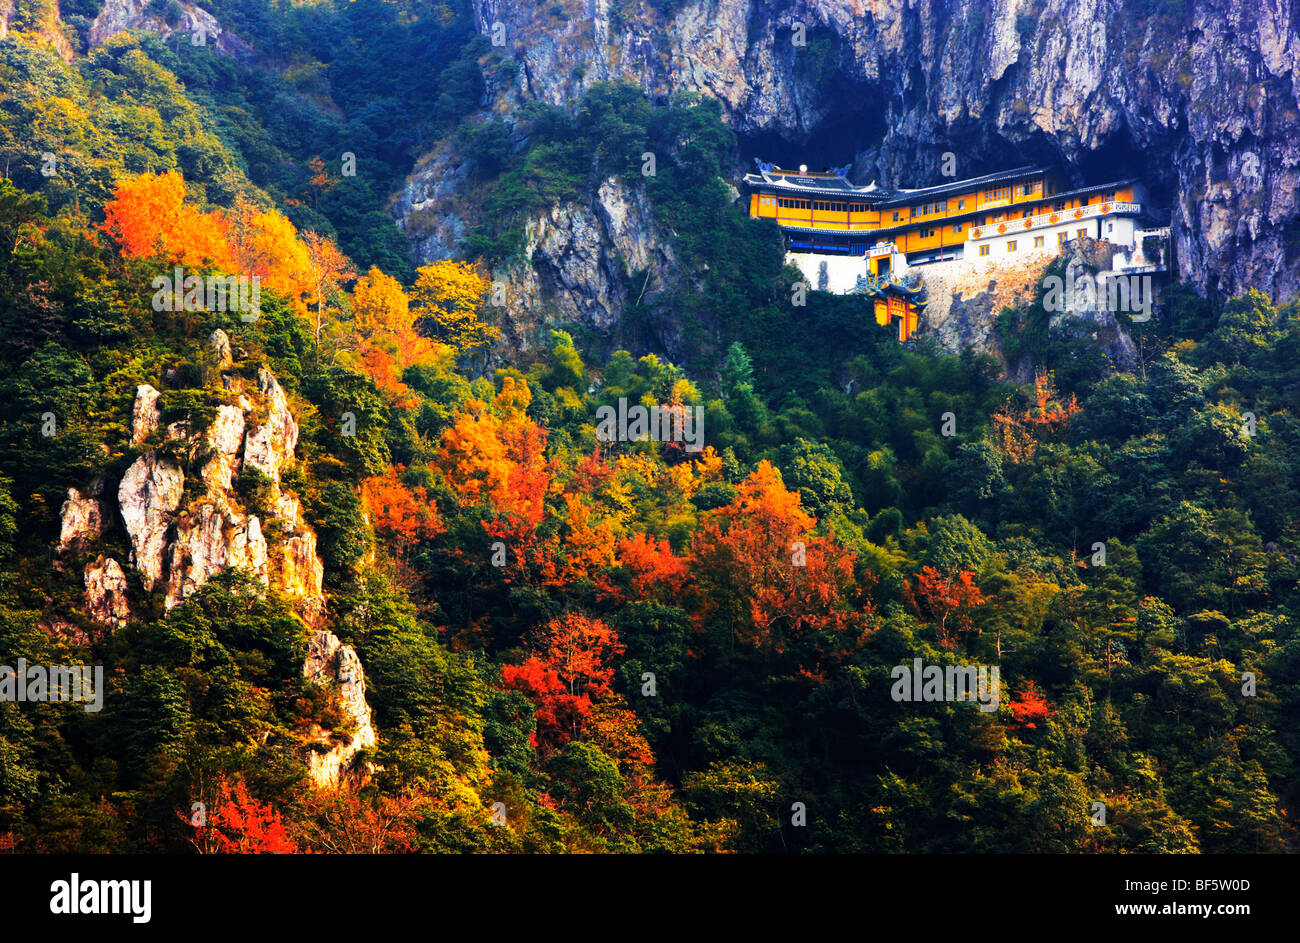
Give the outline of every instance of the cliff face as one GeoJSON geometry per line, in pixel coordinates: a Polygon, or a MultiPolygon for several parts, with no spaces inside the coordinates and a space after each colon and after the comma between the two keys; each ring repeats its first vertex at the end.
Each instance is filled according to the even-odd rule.
{"type": "MultiPolygon", "coordinates": [[[[1281,301],[1300,294],[1300,231],[1297,186],[1300,181],[1300,71],[1300,14],[1288,0],[867,0],[581,0],[539,5],[510,0],[472,0],[479,30],[519,64],[512,85],[489,87],[490,104],[497,109],[530,98],[563,105],[598,80],[630,79],[656,97],[687,89],[718,98],[745,151],[790,159],[806,153],[810,163],[855,159],[854,177],[907,187],[938,183],[944,153],[955,155],[958,178],[1025,161],[1058,164],[1082,183],[1139,174],[1152,186],[1154,209],[1170,214],[1179,271],[1200,287],[1234,294],[1257,286],[1281,301]]],[[[594,318],[600,313],[577,290],[574,305],[594,318]]]]}
{"type": "Polygon", "coordinates": [[[314,730],[304,750],[310,777],[318,787],[336,787],[349,774],[370,772],[370,768],[357,770],[359,754],[376,746],[377,738],[372,722],[372,711],[366,700],[365,676],[359,657],[351,646],[343,645],[333,633],[320,630],[309,639],[308,653],[303,669],[304,678],[333,690],[343,721],[343,727],[335,734],[320,730],[314,730]]]}
{"type": "MultiPolygon", "coordinates": [[[[500,288],[498,314],[506,343],[516,351],[548,344],[550,327],[581,322],[602,336],[614,333],[626,304],[654,298],[676,273],[678,259],[654,219],[643,187],[611,177],[600,184],[591,203],[564,203],[534,217],[525,224],[523,251],[519,258],[491,273],[500,288]]],[[[467,168],[447,145],[411,176],[393,206],[397,221],[411,239],[417,264],[459,257],[458,244],[475,212],[467,168]]],[[[677,342],[671,325],[652,325],[655,345],[671,350],[677,342]]]]}

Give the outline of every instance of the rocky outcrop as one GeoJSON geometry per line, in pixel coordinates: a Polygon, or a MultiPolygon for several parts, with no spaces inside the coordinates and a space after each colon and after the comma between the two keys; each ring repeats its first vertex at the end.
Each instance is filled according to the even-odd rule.
{"type": "Polygon", "coordinates": [[[244,570],[268,587],[268,549],[257,515],[244,516],[237,511],[219,508],[216,504],[205,502],[190,514],[184,515],[177,521],[175,535],[169,547],[168,581],[165,603],[167,609],[173,608],[204,585],[210,578],[228,567],[244,570]]]}
{"type": "Polygon", "coordinates": [[[273,375],[262,366],[257,373],[259,390],[265,400],[265,411],[262,420],[249,422],[253,427],[245,438],[243,460],[246,465],[256,469],[278,486],[281,468],[293,462],[298,435],[298,426],[289,407],[283,390],[273,375]]]}
{"type": "Polygon", "coordinates": [[[123,627],[130,617],[126,577],[119,563],[113,558],[102,555],[85,565],[84,574],[86,613],[92,620],[113,629],[123,627]]]}
{"type": "Polygon", "coordinates": [[[1081,182],[1141,174],[1152,185],[1155,210],[1170,213],[1178,269],[1200,286],[1235,294],[1256,286],[1284,302],[1300,293],[1300,21],[1289,0],[1190,0],[1177,6],[1136,0],[915,0],[689,0],[667,7],[653,0],[568,0],[540,5],[504,0],[471,0],[480,33],[500,36],[518,68],[491,72],[488,101],[497,112],[527,98],[567,105],[594,82],[628,79],[659,99],[679,90],[700,92],[718,99],[742,142],[781,160],[808,152],[855,160],[855,177],[896,187],[938,183],[944,153],[954,153],[959,177],[1026,162],[1058,164],[1081,182]],[[770,153],[779,137],[789,144],[779,154],[770,153]]]}
{"type": "Polygon", "coordinates": [[[146,591],[151,591],[163,575],[165,550],[173,513],[180,506],[184,484],[184,474],[177,465],[151,452],[139,457],[126,472],[118,490],[119,509],[132,545],[131,563],[139,573],[146,591]]]}
{"type": "MultiPolygon", "coordinates": [[[[611,177],[600,184],[589,203],[565,203],[531,218],[525,225],[523,252],[517,259],[493,272],[500,301],[492,310],[499,316],[506,344],[515,350],[527,350],[547,343],[551,327],[578,322],[607,337],[616,332],[627,305],[653,301],[676,273],[678,259],[654,220],[644,188],[611,177]]],[[[395,205],[399,223],[411,236],[421,265],[442,258],[459,258],[459,240],[476,208],[462,205],[452,195],[463,174],[446,175],[437,161],[412,175],[395,205]],[[440,212],[440,201],[448,201],[440,212]]],[[[677,345],[672,325],[657,325],[662,330],[656,345],[670,350],[677,345]]]]}
{"type": "MultiPolygon", "coordinates": [[[[295,602],[307,623],[316,625],[324,615],[323,572],[313,532],[303,523],[299,500],[281,486],[282,470],[294,462],[299,429],[282,387],[268,369],[258,367],[256,391],[246,391],[245,379],[234,371],[222,374],[222,388],[239,404],[224,403],[216,406],[209,423],[202,429],[192,428],[189,419],[168,424],[164,437],[168,458],[158,451],[144,454],[129,468],[119,488],[119,505],[133,549],[131,559],[147,592],[163,584],[165,608],[175,608],[223,569],[236,568],[249,573],[265,587],[274,586],[295,602]],[[247,509],[235,494],[241,475],[254,468],[265,480],[266,488],[254,489],[265,505],[247,509]],[[203,491],[182,506],[185,484],[181,461],[196,464],[203,491]],[[263,530],[267,514],[276,520],[275,537],[269,541],[263,530]]],[[[144,444],[161,423],[160,393],[150,385],[140,385],[133,409],[132,444],[144,444]]],[[[234,363],[228,336],[217,330],[210,340],[220,366],[233,369],[234,363]]],[[[75,528],[82,512],[69,510],[69,527],[75,528]]]]}
{"type": "Polygon", "coordinates": [[[285,536],[280,544],[276,569],[277,584],[285,594],[300,600],[304,619],[313,625],[324,615],[324,601],[322,590],[324,570],[318,555],[315,534],[304,527],[298,527],[296,532],[292,532],[285,536]]]}
{"type": "MultiPolygon", "coordinates": [[[[274,588],[293,601],[307,625],[317,629],[325,617],[324,572],[313,531],[302,520],[300,500],[283,486],[283,473],[294,461],[299,429],[283,388],[265,365],[256,370],[256,389],[237,371],[227,336],[219,331],[210,339],[222,373],[221,388],[228,401],[217,406],[203,429],[195,418],[169,423],[158,450],[141,454],[127,471],[118,489],[120,510],[132,548],[131,559],[147,592],[161,586],[167,611],[181,605],[216,575],[231,568],[248,573],[265,588],[274,588]],[[255,506],[246,506],[238,494],[240,477],[256,470],[255,506]],[[197,466],[202,491],[186,495],[183,461],[191,471],[197,466]]],[[[318,787],[335,787],[370,770],[359,755],[376,747],[377,738],[366,696],[364,672],[355,650],[327,631],[313,631],[302,673],[308,680],[327,687],[343,720],[336,730],[313,729],[305,739],[302,751],[310,778],[318,787]]],[[[86,613],[91,620],[113,629],[130,619],[126,576],[116,560],[102,555],[84,566],[86,613]]],[[[102,530],[94,511],[94,498],[72,491],[64,512],[68,543],[102,530]]],[[[133,411],[132,442],[147,443],[161,421],[158,390],[141,385],[133,411]]],[[[51,614],[42,624],[50,631],[85,638],[78,627],[51,614]]]]}
{"type": "Polygon", "coordinates": [[[213,349],[214,354],[217,360],[217,367],[221,370],[226,370],[233,366],[234,362],[230,338],[224,330],[217,328],[209,338],[209,343],[213,349]]]}
{"type": "Polygon", "coordinates": [[[467,230],[465,217],[475,211],[471,195],[470,179],[473,162],[459,155],[450,139],[441,142],[419,162],[394,201],[392,212],[411,244],[413,255],[419,265],[461,257],[461,242],[467,230]]]}
{"type": "Polygon", "coordinates": [[[244,442],[245,424],[245,413],[238,407],[223,404],[217,408],[216,416],[206,433],[206,440],[213,454],[203,467],[201,474],[210,490],[227,491],[232,487],[233,481],[241,466],[240,449],[244,442]]]}
{"type": "MultiPolygon", "coordinates": [[[[1085,334],[1102,348],[1117,367],[1127,370],[1134,369],[1138,363],[1137,347],[1127,329],[1115,315],[1121,313],[1141,319],[1144,314],[1138,300],[1147,292],[1156,293],[1159,281],[1151,276],[1129,276],[1112,270],[1114,247],[1108,243],[1085,237],[1070,241],[1065,254],[1061,290],[1046,296],[1045,303],[1055,297],[1064,299],[1065,304],[1049,303],[1050,317],[1049,330],[1076,335],[1085,334]],[[1130,291],[1130,284],[1112,287],[1113,281],[1142,284],[1130,291]]],[[[1020,377],[1028,380],[1032,367],[1028,363],[1021,365],[1020,377]]]]}
{"type": "Polygon", "coordinates": [[[105,513],[100,497],[103,485],[102,479],[96,479],[84,494],[76,488],[69,488],[68,496],[61,509],[60,537],[56,551],[59,555],[75,545],[93,542],[101,537],[105,528],[105,513]]]}
{"type": "Polygon", "coordinates": [[[343,719],[342,733],[329,734],[323,731],[315,731],[305,748],[309,776],[317,787],[331,787],[339,785],[348,775],[368,771],[358,769],[359,753],[375,748],[377,737],[372,722],[372,712],[366,700],[365,675],[359,658],[352,646],[344,645],[332,632],[318,631],[311,637],[303,670],[304,677],[313,683],[327,687],[333,694],[343,719]]]}
{"type": "Polygon", "coordinates": [[[142,384],[137,387],[136,397],[133,405],[131,446],[139,446],[157,429],[161,421],[161,414],[158,404],[160,392],[150,384],[142,384]]]}
{"type": "Polygon", "coordinates": [[[154,33],[166,39],[178,33],[186,37],[192,44],[213,46],[220,52],[228,55],[249,51],[247,45],[225,30],[214,16],[198,6],[182,2],[179,6],[180,13],[172,22],[155,12],[150,0],[105,0],[90,29],[88,40],[92,47],[101,45],[116,35],[127,30],[139,30],[154,33]]]}
{"type": "MultiPolygon", "coordinates": [[[[922,269],[928,302],[920,317],[920,329],[953,354],[969,348],[1001,357],[1003,353],[996,328],[996,316],[1005,308],[1024,308],[1042,294],[1050,313],[1049,330],[1086,335],[1098,343],[1116,365],[1124,370],[1136,365],[1136,347],[1127,330],[1112,309],[1107,280],[1117,274],[1110,271],[1115,248],[1111,244],[1085,237],[1069,241],[1062,264],[1048,273],[1049,266],[1061,257],[1042,253],[1028,253],[1015,260],[986,264],[972,259],[929,265],[922,269]],[[1050,278],[1058,279],[1056,293],[1050,292],[1050,278]]],[[[1008,376],[1023,383],[1033,378],[1032,362],[1006,363],[1008,376]]],[[[1159,278],[1148,276],[1145,285],[1154,286],[1159,278]]],[[[1126,290],[1122,298],[1126,302],[1132,297],[1126,290]]]]}

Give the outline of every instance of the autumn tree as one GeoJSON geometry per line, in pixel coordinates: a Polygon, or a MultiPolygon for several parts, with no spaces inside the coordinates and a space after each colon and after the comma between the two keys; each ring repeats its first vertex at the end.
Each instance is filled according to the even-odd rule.
{"type": "Polygon", "coordinates": [[[535,743],[546,752],[554,751],[578,734],[592,714],[593,703],[611,695],[614,672],[612,659],[625,650],[616,632],[599,619],[575,612],[548,621],[534,633],[533,654],[520,665],[503,667],[503,687],[524,692],[536,704],[537,730],[535,743]]]}
{"type": "Polygon", "coordinates": [[[904,598],[918,615],[935,623],[938,629],[940,644],[946,648],[954,648],[957,634],[975,630],[970,617],[974,610],[985,602],[983,595],[974,582],[974,574],[966,569],[954,575],[945,575],[933,566],[923,566],[913,579],[904,584],[904,598]]]}
{"type": "Polygon", "coordinates": [[[259,802],[248,793],[247,787],[242,779],[231,780],[223,776],[218,785],[216,798],[206,810],[203,823],[194,825],[193,845],[200,853],[217,854],[287,854],[302,853],[279,814],[271,805],[259,802]]]}
{"type": "Polygon", "coordinates": [[[400,480],[405,466],[398,465],[383,475],[369,477],[362,482],[361,489],[363,504],[372,516],[373,526],[377,532],[403,545],[441,533],[444,527],[435,505],[423,486],[408,487],[400,480]]]}
{"type": "Polygon", "coordinates": [[[311,282],[311,293],[316,306],[315,329],[315,341],[318,348],[321,340],[322,320],[327,303],[338,294],[343,283],[357,277],[348,258],[342,254],[332,240],[309,231],[305,236],[311,282]]]}
{"type": "Polygon", "coordinates": [[[570,693],[581,692],[591,697],[598,697],[609,692],[614,672],[611,661],[614,656],[623,652],[624,648],[615,631],[599,619],[573,612],[547,622],[536,634],[537,650],[544,661],[555,670],[562,681],[568,685],[570,693]]]}
{"type": "Polygon", "coordinates": [[[491,405],[472,399],[442,436],[436,460],[450,486],[464,505],[487,504],[495,516],[485,524],[490,534],[522,548],[544,516],[544,499],[551,482],[551,468],[545,457],[546,433],[525,414],[530,398],[527,385],[507,375],[491,405]]]}
{"type": "Polygon", "coordinates": [[[113,199],[105,204],[105,220],[101,228],[119,244],[124,255],[136,258],[157,258],[188,267],[213,267],[229,270],[234,264],[228,240],[229,222],[220,211],[205,213],[185,202],[186,188],[180,173],[173,171],[162,174],[145,173],[122,179],[116,186],[113,199]]]}
{"type": "Polygon", "coordinates": [[[299,315],[306,317],[308,313],[308,299],[314,298],[317,279],[308,245],[298,237],[297,230],[287,218],[276,210],[264,210],[242,201],[232,214],[230,232],[231,249],[238,271],[242,274],[259,277],[261,288],[272,291],[291,302],[299,315]]]}
{"type": "Polygon", "coordinates": [[[1033,680],[1028,680],[1024,685],[1019,694],[1009,702],[1008,707],[1014,719],[1014,723],[1009,726],[1033,730],[1050,716],[1052,711],[1045,697],[1033,680]]]}
{"type": "Polygon", "coordinates": [[[317,154],[308,160],[308,167],[311,173],[309,184],[313,194],[314,206],[319,211],[320,198],[322,194],[327,193],[337,185],[339,180],[328,173],[324,160],[317,154]]]}
{"type": "Polygon", "coordinates": [[[816,634],[841,637],[841,641],[852,645],[867,623],[870,608],[854,578],[855,556],[829,537],[816,535],[814,519],[802,508],[799,495],[786,489],[777,470],[766,460],[738,486],[734,501],[705,518],[696,533],[691,549],[691,571],[697,574],[701,620],[727,623],[740,641],[781,653],[795,640],[816,634]]]}
{"type": "Polygon", "coordinates": [[[499,336],[499,330],[485,323],[479,315],[490,284],[471,263],[450,261],[440,261],[417,269],[417,277],[411,293],[412,307],[418,318],[421,331],[430,338],[450,345],[461,353],[469,353],[487,345],[499,336]]]}
{"type": "Polygon", "coordinates": [[[641,598],[668,601],[675,599],[687,577],[687,562],[673,553],[667,540],[655,538],[646,534],[634,533],[628,537],[620,538],[616,546],[619,565],[630,574],[634,593],[641,598]]]}

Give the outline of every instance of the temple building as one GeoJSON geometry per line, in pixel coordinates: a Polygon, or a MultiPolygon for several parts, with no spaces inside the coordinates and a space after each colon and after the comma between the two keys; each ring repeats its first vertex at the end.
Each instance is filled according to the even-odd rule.
{"type": "Polygon", "coordinates": [[[815,288],[840,293],[862,293],[874,298],[876,320],[883,325],[896,325],[900,341],[914,333],[925,304],[924,267],[964,261],[976,267],[1013,260],[1019,253],[1058,253],[1068,241],[1084,235],[1116,245],[1116,265],[1128,271],[1163,269],[1163,265],[1146,265],[1141,255],[1143,237],[1159,231],[1143,229],[1145,192],[1138,179],[1128,179],[1078,188],[1064,188],[1055,172],[1032,165],[921,189],[884,189],[874,183],[860,187],[848,181],[848,167],[822,172],[783,169],[757,160],[758,171],[746,175],[751,217],[774,219],[785,235],[790,260],[800,267],[815,288]]]}

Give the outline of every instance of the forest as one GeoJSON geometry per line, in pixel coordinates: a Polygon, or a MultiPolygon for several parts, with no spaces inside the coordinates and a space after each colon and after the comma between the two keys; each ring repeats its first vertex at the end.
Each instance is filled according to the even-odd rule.
{"type": "MultiPolygon", "coordinates": [[[[1141,352],[1137,369],[1121,370],[1084,331],[1053,325],[1041,301],[996,313],[1005,351],[1034,363],[1033,383],[1015,384],[990,354],[949,355],[923,336],[900,346],[859,298],[816,293],[794,306],[775,228],[750,219],[727,191],[737,142],[711,98],[653,101],[632,85],[596,84],[573,110],[540,104],[505,121],[469,117],[498,61],[458,4],[212,2],[210,11],[235,32],[259,38],[259,64],[139,32],[90,48],[84,38],[97,3],[57,5],[78,55],[66,62],[39,38],[53,4],[23,2],[0,51],[0,664],[104,665],[104,708],[0,701],[0,850],[29,852],[284,853],[1278,852],[1295,850],[1300,779],[1300,308],[1256,292],[1220,299],[1171,284],[1152,322],[1126,324],[1141,352]],[[291,598],[232,566],[174,606],[127,567],[130,619],[109,629],[85,613],[82,565],[134,553],[121,521],[69,554],[57,550],[67,492],[119,480],[146,449],[158,449],[201,485],[204,454],[132,435],[138,388],[156,387],[163,420],[201,435],[235,399],[223,376],[255,382],[263,368],[280,383],[297,423],[296,459],[280,480],[318,541],[327,628],[359,655],[378,739],[359,774],[334,790],[314,787],[300,757],[309,731],[341,729],[336,704],[301,672],[311,632],[291,598]],[[535,355],[504,357],[491,271],[519,254],[526,215],[615,177],[639,180],[690,276],[655,299],[655,316],[681,326],[689,357],[615,348],[558,323],[535,355]],[[486,211],[464,240],[465,260],[416,264],[385,203],[424,146],[453,134],[473,160],[486,211]],[[261,279],[260,311],[156,310],[154,279],[175,269],[261,279]],[[999,704],[894,700],[892,671],[913,664],[999,668],[999,704]],[[703,450],[672,441],[603,441],[595,417],[620,401],[703,415],[703,450]],[[218,329],[231,341],[226,364],[210,343],[218,329]],[[660,155],[655,177],[638,171],[645,151],[660,155]],[[386,46],[381,69],[359,33],[386,46]]],[[[248,471],[229,490],[235,509],[273,519],[265,480],[248,471]]]]}

